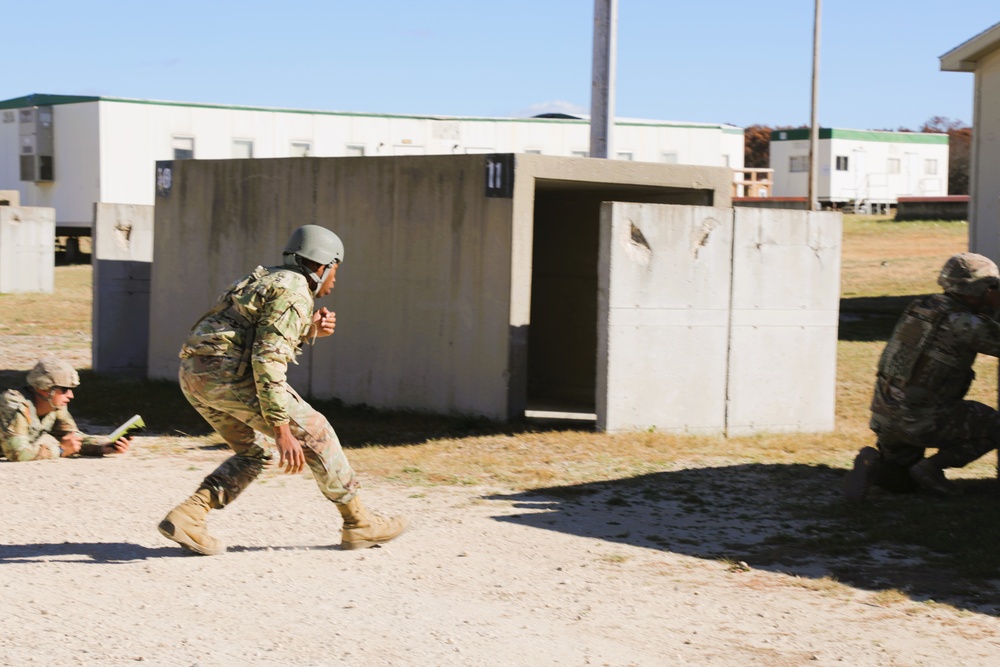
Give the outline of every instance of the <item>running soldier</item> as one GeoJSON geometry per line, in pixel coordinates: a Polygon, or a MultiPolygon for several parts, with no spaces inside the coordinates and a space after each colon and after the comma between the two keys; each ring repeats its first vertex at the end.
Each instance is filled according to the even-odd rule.
{"type": "Polygon", "coordinates": [[[1000,324],[992,316],[1000,305],[1000,273],[995,263],[982,255],[961,252],[947,260],[937,280],[944,293],[919,297],[904,310],[880,358],[871,411],[870,427],[877,436],[877,448],[865,447],[860,451],[844,481],[845,498],[861,502],[873,484],[898,493],[922,489],[941,496],[959,495],[962,491],[946,478],[944,469],[963,467],[1000,445],[1000,414],[987,405],[964,398],[975,376],[972,367],[978,353],[1000,357],[1000,324]],[[925,459],[927,448],[938,450],[925,459]]]}
{"type": "Polygon", "coordinates": [[[235,452],[204,480],[196,493],[172,510],[159,525],[159,532],[188,550],[205,556],[225,552],[225,546],[207,532],[206,519],[209,510],[227,507],[259,474],[276,446],[280,469],[295,475],[307,464],[323,496],[335,503],[343,518],[341,546],[346,549],[364,548],[389,541],[404,532],[407,521],[401,517],[385,518],[368,512],[357,495],[359,484],[331,424],[286,382],[287,366],[301,350],[301,345],[334,333],[336,315],[323,307],[313,313],[314,298],[326,296],[334,287],[336,272],[343,258],[343,244],[337,235],[321,226],[307,225],[294,230],[284,250],[282,267],[258,267],[223,293],[215,307],[197,322],[180,351],[179,385],[188,400],[235,452]]]}

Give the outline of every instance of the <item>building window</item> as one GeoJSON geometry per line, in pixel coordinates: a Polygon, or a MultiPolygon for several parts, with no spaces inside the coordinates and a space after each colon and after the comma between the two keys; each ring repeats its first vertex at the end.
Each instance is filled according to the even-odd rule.
{"type": "Polygon", "coordinates": [[[849,166],[848,156],[836,156],[836,171],[848,171],[849,169],[848,164],[849,166]]]}
{"type": "Polygon", "coordinates": [[[935,159],[925,159],[925,173],[928,175],[937,175],[938,171],[938,161],[935,159]]]}
{"type": "Polygon", "coordinates": [[[669,164],[678,164],[678,154],[675,152],[666,152],[662,154],[662,162],[669,164]]]}
{"type": "Polygon", "coordinates": [[[617,151],[617,159],[627,161],[634,161],[634,155],[632,151],[617,151]]]}
{"type": "Polygon", "coordinates": [[[575,151],[571,151],[571,155],[575,157],[587,157],[589,156],[589,152],[585,150],[573,150],[575,151]]]}
{"type": "Polygon", "coordinates": [[[898,158],[888,158],[887,165],[887,170],[889,174],[899,174],[901,170],[900,159],[898,158]]]}
{"type": "Polygon", "coordinates": [[[194,159],[194,138],[190,137],[178,137],[176,136],[172,138],[173,159],[179,160],[182,159],[194,159]]]}
{"type": "Polygon", "coordinates": [[[524,153],[527,154],[542,154],[542,153],[541,149],[533,148],[531,149],[525,149],[524,153]]]}
{"type": "Polygon", "coordinates": [[[361,144],[348,144],[345,148],[345,156],[365,156],[365,146],[361,144]]]}
{"type": "Polygon", "coordinates": [[[290,151],[290,157],[307,157],[311,156],[311,142],[291,142],[290,151]]]}
{"type": "Polygon", "coordinates": [[[725,154],[721,156],[722,160],[722,164],[721,166],[725,167],[729,167],[730,165],[730,156],[727,154],[725,154]]]}
{"type": "Polygon", "coordinates": [[[237,139],[233,141],[232,148],[232,157],[235,159],[240,159],[253,158],[253,141],[237,139]]]}
{"type": "Polygon", "coordinates": [[[803,172],[807,172],[809,167],[809,160],[808,156],[790,156],[789,169],[791,173],[803,172]]]}

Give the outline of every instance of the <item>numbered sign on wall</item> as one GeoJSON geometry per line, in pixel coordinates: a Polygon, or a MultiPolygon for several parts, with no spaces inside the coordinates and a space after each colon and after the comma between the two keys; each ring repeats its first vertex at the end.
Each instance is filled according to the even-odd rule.
{"type": "Polygon", "coordinates": [[[490,197],[511,198],[513,194],[514,172],[514,154],[491,154],[486,156],[486,177],[485,196],[490,197]]]}

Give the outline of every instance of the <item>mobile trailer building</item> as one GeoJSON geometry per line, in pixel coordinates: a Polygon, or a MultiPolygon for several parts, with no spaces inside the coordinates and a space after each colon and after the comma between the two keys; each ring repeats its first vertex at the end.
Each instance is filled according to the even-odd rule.
{"type": "MultiPolygon", "coordinates": [[[[63,233],[90,233],[95,203],[153,204],[158,160],[203,159],[376,156],[494,153],[532,153],[559,156],[586,156],[589,148],[589,120],[569,117],[499,118],[402,115],[284,109],[115,98],[34,94],[0,102],[0,189],[19,190],[23,205],[55,208],[57,229],[63,233]]],[[[723,124],[685,123],[618,119],[612,145],[619,160],[743,168],[743,128],[723,124]]]]}
{"type": "MultiPolygon", "coordinates": [[[[852,206],[859,210],[895,204],[899,196],[944,196],[948,194],[949,147],[947,134],[906,132],[866,131],[822,127],[819,131],[818,184],[817,197],[820,202],[835,207],[852,206]]],[[[773,130],[770,142],[770,166],[774,171],[774,197],[808,197],[809,161],[809,129],[773,130]]]]}

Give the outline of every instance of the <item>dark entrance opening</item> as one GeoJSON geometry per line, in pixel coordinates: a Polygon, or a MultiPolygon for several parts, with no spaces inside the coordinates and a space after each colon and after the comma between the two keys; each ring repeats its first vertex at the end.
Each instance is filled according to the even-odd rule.
{"type": "Polygon", "coordinates": [[[597,307],[600,206],[605,201],[698,205],[712,205],[713,191],[636,185],[620,185],[538,179],[535,188],[530,323],[528,333],[527,416],[595,419],[597,360],[597,307]]]}

